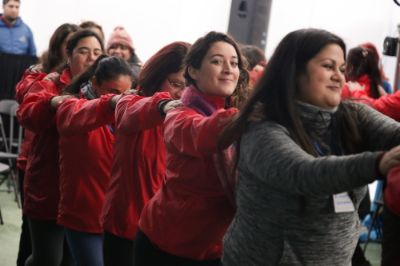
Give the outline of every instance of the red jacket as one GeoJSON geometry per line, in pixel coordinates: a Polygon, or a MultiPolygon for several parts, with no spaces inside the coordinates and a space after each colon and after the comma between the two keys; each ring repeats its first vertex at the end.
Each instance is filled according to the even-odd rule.
{"type": "Polygon", "coordinates": [[[108,185],[112,161],[114,137],[111,126],[114,120],[114,113],[109,104],[110,99],[113,95],[105,95],[98,99],[90,100],[73,98],[65,100],[57,109],[57,128],[59,133],[60,167],[60,198],[57,222],[61,225],[74,230],[91,233],[102,233],[103,231],[100,222],[100,217],[106,189],[108,185]]]}
{"type": "Polygon", "coordinates": [[[370,85],[369,80],[362,79],[360,84],[364,86],[364,90],[355,90],[351,91],[348,86],[348,84],[345,85],[342,91],[342,99],[352,99],[369,105],[378,111],[400,122],[400,91],[397,91],[392,94],[388,94],[380,97],[376,99],[369,97],[370,85]]]}
{"type": "MultiPolygon", "coordinates": [[[[32,73],[28,68],[25,72],[21,80],[17,83],[16,88],[16,99],[19,104],[21,104],[25,96],[29,91],[29,90],[35,82],[43,79],[47,74],[42,72],[38,72],[32,73]]],[[[19,170],[25,171],[26,167],[28,154],[34,137],[34,133],[26,129],[24,131],[24,137],[21,145],[20,152],[17,159],[17,166],[19,170]]]]}
{"type": "Polygon", "coordinates": [[[165,161],[166,154],[163,136],[163,124],[164,118],[160,113],[157,106],[161,99],[170,99],[169,93],[159,93],[151,97],[142,98],[141,96],[131,95],[126,96],[119,101],[116,110],[116,139],[114,147],[114,158],[110,183],[106,196],[103,212],[103,222],[104,230],[117,236],[132,240],[134,239],[140,214],[145,204],[154,194],[159,188],[165,177],[165,161]]]}
{"type": "MultiPolygon", "coordinates": [[[[218,97],[208,97],[196,91],[194,99],[201,97],[208,102],[204,105],[210,105],[215,109],[209,117],[189,107],[179,107],[169,112],[165,120],[165,129],[164,136],[167,149],[167,163],[166,182],[148,203],[143,210],[139,224],[140,228],[152,242],[162,250],[171,254],[197,260],[204,260],[220,258],[222,254],[222,239],[228,226],[233,218],[234,210],[220,182],[212,157],[217,151],[217,137],[225,125],[230,122],[233,116],[237,113],[237,109],[233,108],[227,110],[223,109],[225,99],[218,97]]],[[[182,100],[194,89],[188,88],[184,93],[182,100]]]]}
{"type": "Polygon", "coordinates": [[[65,69],[57,81],[43,80],[35,82],[24,97],[22,102],[17,112],[17,117],[22,126],[34,132],[32,144],[28,157],[28,163],[26,167],[24,186],[24,212],[27,216],[38,219],[49,220],[55,220],[57,216],[58,203],[59,199],[59,168],[58,164],[59,160],[58,145],[58,134],[55,123],[55,113],[50,106],[50,99],[59,93],[71,80],[71,75],[69,69],[65,69]]]}

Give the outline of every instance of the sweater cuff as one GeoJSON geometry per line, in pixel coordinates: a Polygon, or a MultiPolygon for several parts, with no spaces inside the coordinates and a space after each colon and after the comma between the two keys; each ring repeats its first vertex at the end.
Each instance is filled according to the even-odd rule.
{"type": "Polygon", "coordinates": [[[379,169],[379,165],[381,160],[385,153],[386,152],[383,152],[379,154],[375,161],[375,167],[376,179],[379,180],[385,180],[386,178],[386,176],[381,173],[379,169]]]}
{"type": "Polygon", "coordinates": [[[164,116],[167,114],[163,111],[164,106],[169,102],[173,100],[171,99],[162,99],[164,100],[160,100],[158,103],[158,109],[161,115],[164,116]]]}

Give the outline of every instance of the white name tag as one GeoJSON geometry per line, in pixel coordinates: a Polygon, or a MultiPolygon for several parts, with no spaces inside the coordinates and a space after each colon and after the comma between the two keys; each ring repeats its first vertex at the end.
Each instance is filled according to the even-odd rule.
{"type": "Polygon", "coordinates": [[[341,193],[333,195],[334,208],[336,213],[348,212],[352,212],[355,211],[355,208],[353,203],[347,192],[343,192],[345,193],[341,193]]]}

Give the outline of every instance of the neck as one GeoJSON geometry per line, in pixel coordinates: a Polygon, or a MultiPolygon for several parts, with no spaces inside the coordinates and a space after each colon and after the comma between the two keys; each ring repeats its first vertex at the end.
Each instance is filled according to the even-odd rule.
{"type": "Polygon", "coordinates": [[[301,101],[297,100],[297,103],[300,105],[305,106],[312,109],[316,111],[320,111],[329,113],[333,113],[332,114],[336,112],[338,108],[338,106],[330,108],[322,107],[314,105],[301,101]]]}
{"type": "Polygon", "coordinates": [[[9,17],[3,15],[3,18],[8,24],[13,25],[16,23],[17,19],[15,18],[16,19],[9,17]]]}

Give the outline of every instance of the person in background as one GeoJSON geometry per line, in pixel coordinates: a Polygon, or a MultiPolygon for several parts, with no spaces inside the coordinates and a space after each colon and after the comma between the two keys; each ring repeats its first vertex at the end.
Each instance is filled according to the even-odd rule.
{"type": "Polygon", "coordinates": [[[159,111],[159,105],[167,106],[167,100],[174,99],[179,99],[186,86],[184,77],[183,60],[191,44],[183,42],[174,42],[164,47],[149,59],[143,67],[138,80],[138,95],[127,95],[120,99],[116,107],[115,116],[116,123],[114,153],[110,184],[107,190],[103,212],[104,240],[104,258],[106,266],[111,266],[115,265],[126,266],[134,265],[134,240],[141,211],[147,202],[159,188],[164,180],[166,155],[163,133],[163,124],[165,116],[159,111]]]}
{"type": "Polygon", "coordinates": [[[366,192],[366,185],[378,178],[383,178],[393,166],[399,165],[400,159],[400,124],[365,105],[341,101],[341,91],[345,81],[345,44],[341,38],[327,31],[316,29],[300,29],[287,34],[279,44],[269,62],[265,72],[256,87],[253,94],[238,116],[219,137],[221,143],[236,141],[239,152],[237,166],[239,173],[236,189],[237,212],[224,238],[223,265],[325,265],[350,266],[359,235],[359,221],[357,209],[366,192]],[[248,123],[248,119],[257,107],[265,117],[261,121],[248,123]]]}
{"type": "Polygon", "coordinates": [[[0,53],[4,53],[22,55],[27,55],[36,56],[36,48],[32,32],[29,27],[25,24],[19,16],[20,0],[3,0],[3,14],[0,14],[0,53]]]}
{"type": "Polygon", "coordinates": [[[260,48],[254,45],[245,45],[241,46],[241,51],[243,55],[246,59],[248,64],[247,67],[249,74],[250,79],[249,80],[249,88],[253,88],[259,79],[262,75],[267,64],[267,60],[265,54],[265,52],[260,48]]]}
{"type": "Polygon", "coordinates": [[[224,33],[210,32],[198,39],[191,47],[185,59],[185,77],[190,86],[185,90],[181,98],[183,105],[168,112],[164,124],[164,138],[167,150],[167,162],[166,179],[159,190],[145,206],[140,217],[139,226],[135,241],[135,265],[220,265],[220,259],[222,255],[222,237],[234,214],[235,210],[218,172],[220,165],[214,161],[216,156],[230,145],[223,147],[217,147],[217,137],[226,124],[234,118],[238,110],[227,106],[231,102],[229,98],[238,87],[246,85],[247,79],[245,66],[238,44],[230,37],[224,33]]]}
{"type": "Polygon", "coordinates": [[[41,80],[34,82],[24,97],[17,112],[17,117],[21,125],[35,133],[28,156],[24,184],[24,206],[23,210],[28,219],[32,245],[32,255],[26,260],[26,265],[38,265],[42,266],[49,265],[60,265],[63,256],[64,228],[56,224],[59,199],[59,163],[58,134],[55,122],[55,114],[54,109],[50,104],[50,100],[55,96],[59,95],[62,89],[66,87],[74,77],[86,70],[104,51],[101,40],[96,34],[88,30],[74,32],[69,39],[66,46],[67,52],[67,64],[60,74],[56,72],[51,73],[41,80]]]}
{"type": "MultiPolygon", "coordinates": [[[[128,62],[131,66],[134,74],[135,83],[139,75],[141,68],[142,64],[140,60],[135,51],[134,45],[131,37],[124,27],[120,26],[117,26],[110,35],[106,47],[106,53],[111,56],[117,56],[122,58],[128,62]]],[[[132,85],[135,87],[136,83],[132,85]]]]}
{"type": "Polygon", "coordinates": [[[93,21],[85,21],[80,24],[79,25],[80,28],[84,29],[88,29],[94,31],[100,37],[104,44],[105,37],[103,29],[100,25],[93,21]]]}
{"type": "Polygon", "coordinates": [[[60,171],[60,199],[58,209],[57,223],[65,228],[66,236],[72,255],[78,266],[92,265],[103,266],[103,228],[100,221],[101,211],[103,206],[106,188],[108,187],[111,169],[114,139],[114,109],[111,103],[113,97],[130,89],[132,82],[132,70],[126,61],[117,57],[108,57],[102,54],[93,65],[80,75],[67,87],[63,91],[63,95],[54,97],[51,101],[51,105],[57,109],[56,118],[57,127],[59,135],[60,171]],[[66,100],[66,96],[76,96],[66,100]]]}
{"type": "Polygon", "coordinates": [[[347,58],[346,65],[345,75],[347,82],[344,87],[342,91],[342,97],[345,99],[352,97],[352,91],[357,90],[363,90],[367,96],[376,99],[382,96],[387,94],[381,85],[382,84],[381,73],[379,67],[379,63],[377,59],[372,50],[365,48],[361,46],[357,46],[349,50],[347,58]]]}
{"type": "Polygon", "coordinates": [[[367,43],[362,43],[360,46],[364,48],[369,49],[373,54],[375,58],[375,61],[378,62],[378,66],[380,71],[381,79],[382,82],[381,85],[386,92],[387,93],[389,94],[393,92],[393,90],[391,84],[389,83],[389,79],[386,75],[384,71],[380,56],[379,55],[378,51],[375,45],[369,42],[365,42],[367,43]]]}
{"type": "MultiPolygon", "coordinates": [[[[66,63],[67,57],[66,43],[69,37],[78,30],[78,26],[74,24],[64,23],[58,27],[50,38],[49,47],[45,57],[43,59],[42,64],[32,66],[27,70],[25,72],[23,77],[16,87],[16,98],[19,103],[22,103],[24,97],[33,83],[44,78],[48,74],[56,70],[66,63]]],[[[34,133],[25,128],[24,132],[24,136],[20,152],[17,159],[17,163],[20,193],[22,205],[24,200],[23,185],[26,165],[29,151],[32,144],[33,134],[34,133]]],[[[22,215],[21,236],[20,235],[19,249],[17,259],[17,266],[21,266],[25,265],[25,261],[31,253],[30,237],[27,219],[25,215],[22,215]]]]}

